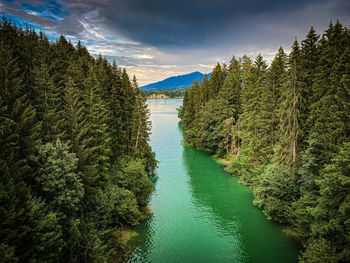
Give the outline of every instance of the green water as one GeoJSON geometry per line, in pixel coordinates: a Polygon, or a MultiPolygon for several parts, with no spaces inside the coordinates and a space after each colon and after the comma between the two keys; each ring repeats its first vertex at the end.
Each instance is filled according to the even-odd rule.
{"type": "Polygon", "coordinates": [[[280,226],[268,220],[259,209],[252,204],[253,196],[249,188],[239,183],[237,179],[228,174],[210,155],[181,143],[182,134],[179,128],[176,108],[182,104],[182,100],[177,99],[149,100],[148,104],[151,111],[152,128],[151,143],[159,161],[158,176],[154,193],[150,201],[153,215],[150,219],[141,224],[138,229],[141,241],[129,262],[179,262],[183,263],[192,262],[228,262],[285,263],[297,262],[298,249],[294,243],[282,233],[280,226]]]}

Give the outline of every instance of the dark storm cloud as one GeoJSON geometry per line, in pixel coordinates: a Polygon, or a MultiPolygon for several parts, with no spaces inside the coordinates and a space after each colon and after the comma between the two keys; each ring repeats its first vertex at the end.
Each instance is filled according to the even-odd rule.
{"type": "MultiPolygon", "coordinates": [[[[333,6],[340,15],[345,16],[350,13],[350,1],[344,0],[296,0],[292,1],[270,0],[193,0],[189,1],[181,0],[61,0],[53,1],[33,0],[23,0],[15,2],[7,1],[12,8],[12,12],[45,26],[55,23],[57,32],[72,35],[79,37],[84,28],[81,23],[85,21],[85,25],[92,23],[101,29],[107,30],[114,36],[121,36],[133,41],[160,48],[165,47],[194,47],[213,44],[234,39],[236,43],[246,42],[248,36],[259,37],[263,34],[268,38],[272,38],[287,25],[296,27],[299,23],[308,20],[308,13],[301,17],[300,11],[311,6],[323,5],[331,1],[333,6]],[[35,18],[31,12],[35,12],[39,14],[35,18]]],[[[320,20],[319,15],[315,14],[315,20],[320,20]]],[[[322,19],[328,19],[327,14],[322,19]]]]}
{"type": "Polygon", "coordinates": [[[255,19],[261,19],[262,16],[268,19],[269,15],[281,13],[287,15],[301,9],[310,4],[327,2],[325,0],[313,1],[297,0],[291,1],[269,0],[268,1],[256,0],[235,1],[229,0],[194,0],[190,1],[178,0],[151,0],[105,1],[90,0],[86,1],[75,0],[64,1],[66,7],[80,14],[98,10],[98,16],[103,22],[105,26],[116,31],[126,37],[135,41],[160,47],[163,46],[186,46],[193,45],[198,46],[205,41],[214,42],[217,38],[221,39],[225,33],[234,34],[237,30],[233,30],[246,26],[241,22],[248,23],[255,19]]]}
{"type": "Polygon", "coordinates": [[[315,27],[318,33],[322,34],[327,27],[330,20],[340,19],[341,23],[350,27],[350,0],[289,0],[285,1],[277,0],[176,0],[16,0],[0,0],[0,13],[10,14],[32,22],[50,32],[54,33],[52,39],[61,33],[67,35],[74,43],[79,38],[92,54],[102,54],[111,60],[116,59],[119,65],[126,66],[131,73],[137,75],[140,81],[144,84],[174,75],[193,71],[210,72],[212,66],[219,62],[228,62],[233,54],[237,57],[246,54],[253,58],[260,53],[270,62],[282,44],[287,53],[295,37],[302,41],[311,25],[315,27]]]}

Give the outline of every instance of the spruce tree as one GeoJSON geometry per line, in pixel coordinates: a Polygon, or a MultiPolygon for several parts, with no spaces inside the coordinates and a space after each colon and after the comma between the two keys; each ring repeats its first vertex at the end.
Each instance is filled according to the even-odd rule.
{"type": "MultiPolygon", "coordinates": [[[[319,63],[319,36],[312,26],[306,37],[306,39],[301,42],[301,56],[300,60],[301,68],[301,78],[304,83],[304,88],[301,92],[303,101],[303,107],[301,110],[302,125],[307,125],[307,120],[309,113],[309,109],[311,104],[315,102],[313,100],[316,94],[313,94],[313,86],[316,80],[316,70],[319,63]]],[[[311,128],[306,126],[307,127],[303,127],[303,130],[307,131],[311,128]]],[[[308,137],[306,133],[304,137],[308,137]]]]}
{"type": "Polygon", "coordinates": [[[325,166],[324,174],[320,180],[317,180],[317,183],[320,188],[320,192],[321,196],[318,200],[317,208],[316,206],[312,212],[315,218],[315,220],[311,226],[313,238],[324,238],[330,242],[330,245],[336,249],[338,253],[337,257],[335,261],[340,262],[346,262],[350,260],[350,240],[348,234],[350,223],[349,209],[350,205],[350,187],[349,183],[350,165],[350,143],[344,143],[339,150],[339,151],[331,161],[331,163],[325,166]]]}
{"type": "Polygon", "coordinates": [[[341,24],[338,21],[334,27],[332,23],[321,41],[321,47],[320,64],[317,70],[317,80],[314,84],[314,91],[319,95],[319,99],[310,106],[309,125],[311,128],[311,132],[315,132],[319,133],[324,149],[321,153],[321,157],[324,162],[328,162],[337,151],[339,146],[344,142],[348,141],[350,131],[348,123],[349,121],[349,86],[348,81],[350,62],[349,41],[341,24]],[[343,46],[347,46],[344,50],[343,46]]]}
{"type": "Polygon", "coordinates": [[[86,121],[84,118],[84,111],[82,98],[81,93],[78,89],[76,85],[70,77],[69,79],[64,97],[65,105],[65,110],[64,114],[67,134],[66,138],[69,143],[71,147],[72,152],[76,154],[79,159],[79,164],[80,170],[83,170],[84,161],[86,161],[87,156],[87,152],[83,144],[83,138],[86,137],[87,131],[87,126],[86,121]]]}
{"type": "Polygon", "coordinates": [[[139,152],[142,157],[148,149],[147,145],[148,145],[151,122],[149,121],[150,113],[149,109],[147,108],[146,99],[142,91],[138,89],[138,85],[136,77],[134,75],[133,82],[132,86],[134,90],[136,99],[136,107],[134,112],[133,121],[134,125],[133,130],[133,141],[132,145],[134,145],[134,151],[135,153],[139,152]]]}
{"type": "Polygon", "coordinates": [[[266,85],[264,85],[264,89],[263,102],[267,115],[266,121],[270,124],[266,127],[270,136],[269,140],[271,144],[271,148],[273,149],[278,141],[278,135],[277,133],[279,125],[279,115],[281,99],[282,92],[284,87],[287,80],[287,56],[284,51],[282,47],[280,47],[277,53],[268,70],[266,77],[266,85]]]}
{"type": "Polygon", "coordinates": [[[111,136],[111,161],[112,163],[116,161],[120,154],[124,153],[125,149],[125,144],[124,136],[125,132],[123,131],[122,114],[122,103],[123,97],[121,87],[121,73],[115,61],[113,61],[112,70],[113,77],[113,81],[111,84],[110,93],[109,104],[111,108],[111,118],[108,125],[111,136]]]}
{"type": "Polygon", "coordinates": [[[37,107],[37,112],[38,118],[41,123],[42,140],[44,143],[48,142],[52,142],[60,137],[64,137],[64,131],[63,127],[64,123],[64,113],[61,106],[61,102],[60,93],[54,85],[52,79],[49,75],[48,66],[43,58],[41,63],[34,72],[35,76],[35,89],[36,97],[35,104],[37,107]]]}
{"type": "Polygon", "coordinates": [[[209,82],[207,74],[206,73],[200,83],[200,99],[201,103],[199,104],[204,105],[206,101],[207,102],[209,98],[208,85],[209,82]]]}
{"type": "Polygon", "coordinates": [[[222,86],[224,82],[225,77],[225,73],[222,70],[221,64],[217,63],[210,77],[208,84],[208,100],[213,99],[215,99],[222,86]]]}
{"type": "Polygon", "coordinates": [[[14,177],[17,184],[18,180],[31,180],[29,174],[28,157],[32,152],[34,147],[40,143],[39,136],[40,125],[36,120],[36,112],[34,108],[30,103],[23,89],[23,74],[19,65],[18,59],[12,54],[11,49],[0,42],[0,93],[3,113],[2,117],[5,121],[5,128],[1,128],[6,132],[1,134],[0,139],[2,147],[0,158],[6,161],[9,168],[10,172],[14,177]]]}
{"type": "Polygon", "coordinates": [[[292,50],[289,56],[288,65],[288,80],[285,84],[282,94],[281,107],[279,112],[280,116],[280,128],[278,152],[281,163],[290,167],[296,163],[299,146],[299,138],[301,133],[300,116],[300,109],[302,106],[302,100],[301,96],[302,84],[300,81],[300,49],[298,41],[295,40],[292,47],[292,50]]]}
{"type": "Polygon", "coordinates": [[[84,115],[86,119],[86,123],[87,127],[86,134],[83,139],[83,145],[87,152],[87,156],[83,166],[83,180],[87,193],[96,192],[101,186],[102,182],[106,180],[108,176],[109,158],[110,150],[109,146],[110,140],[110,135],[108,131],[107,123],[108,113],[102,99],[102,93],[100,84],[96,78],[93,65],[91,66],[88,78],[84,82],[85,89],[83,101],[85,110],[84,115]]]}
{"type": "Polygon", "coordinates": [[[261,103],[263,88],[265,82],[267,65],[260,54],[252,65],[250,58],[244,57],[242,59],[242,75],[243,79],[242,98],[242,108],[243,112],[240,118],[239,125],[239,135],[242,140],[242,147],[247,149],[250,157],[256,164],[264,160],[266,156],[266,147],[269,146],[268,141],[264,140],[266,132],[263,126],[262,127],[263,117],[261,110],[261,103]]]}
{"type": "Polygon", "coordinates": [[[220,143],[220,151],[223,153],[228,154],[232,151],[238,152],[239,146],[239,138],[237,133],[234,127],[237,123],[241,112],[241,102],[242,82],[241,77],[240,62],[233,57],[231,60],[229,67],[229,72],[228,76],[225,80],[223,86],[220,91],[218,95],[217,103],[221,104],[222,111],[216,113],[223,116],[224,121],[218,125],[222,133],[223,139],[220,143]]]}

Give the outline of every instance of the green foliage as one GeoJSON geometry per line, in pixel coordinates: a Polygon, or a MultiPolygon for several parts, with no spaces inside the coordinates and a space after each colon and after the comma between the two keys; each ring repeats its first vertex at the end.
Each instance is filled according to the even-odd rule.
{"type": "Polygon", "coordinates": [[[254,203],[262,207],[267,216],[283,223],[292,225],[294,235],[306,249],[300,258],[301,262],[350,262],[349,212],[348,145],[350,138],[350,38],[349,29],[344,27],[337,20],[335,24],[331,23],[321,38],[312,27],[304,40],[299,43],[295,39],[288,57],[281,47],[269,67],[260,54],[253,63],[250,57],[244,56],[238,60],[232,59],[228,70],[223,66],[216,65],[209,81],[204,81],[200,84],[195,83],[187,89],[184,95],[183,107],[178,111],[183,125],[185,142],[219,156],[223,156],[230,160],[226,169],[231,173],[240,177],[242,182],[251,186],[256,194],[254,203]]]}
{"type": "Polygon", "coordinates": [[[331,247],[328,241],[324,239],[318,239],[320,240],[312,241],[311,243],[308,247],[302,254],[299,260],[302,263],[333,263],[338,262],[335,258],[335,249],[331,247]]]}
{"type": "Polygon", "coordinates": [[[28,213],[33,246],[32,246],[30,258],[31,262],[45,261],[54,262],[59,262],[59,258],[62,252],[62,248],[64,244],[62,237],[62,228],[58,221],[59,221],[58,216],[53,212],[51,212],[46,204],[38,198],[35,198],[29,195],[28,200],[28,205],[29,213],[28,213]]]}
{"type": "Polygon", "coordinates": [[[302,132],[300,122],[301,107],[302,101],[301,92],[303,84],[300,80],[300,51],[299,43],[295,40],[293,44],[291,54],[290,52],[288,62],[289,66],[288,73],[288,80],[285,84],[281,97],[281,102],[279,114],[280,116],[280,133],[279,138],[280,140],[277,153],[282,164],[291,167],[297,162],[297,155],[299,148],[300,135],[302,132]]]}
{"type": "Polygon", "coordinates": [[[62,127],[64,122],[63,113],[60,106],[60,94],[58,88],[54,84],[52,79],[49,74],[48,66],[43,60],[39,67],[35,69],[34,73],[36,82],[35,89],[36,101],[38,118],[41,122],[41,130],[43,138],[43,142],[47,142],[54,141],[58,137],[62,137],[64,132],[62,127]]]}
{"type": "Polygon", "coordinates": [[[20,195],[25,193],[27,189],[22,183],[15,184],[14,180],[11,176],[8,168],[4,161],[0,161],[0,224],[1,232],[0,230],[1,249],[1,253],[3,253],[3,258],[9,258],[15,257],[15,250],[16,246],[24,245],[22,240],[26,238],[26,231],[24,225],[27,219],[25,212],[25,208],[21,206],[25,199],[26,198],[20,195]]]}
{"type": "Polygon", "coordinates": [[[216,98],[216,97],[220,90],[223,85],[225,77],[225,73],[224,73],[222,68],[220,64],[218,63],[215,68],[214,68],[209,80],[209,82],[207,88],[207,102],[208,100],[216,98]]]}
{"type": "Polygon", "coordinates": [[[255,185],[256,177],[256,172],[249,158],[247,153],[243,150],[241,150],[238,156],[233,156],[230,160],[229,164],[226,169],[228,172],[236,176],[239,176],[242,182],[249,185],[255,185]]]}
{"type": "Polygon", "coordinates": [[[218,152],[218,148],[220,143],[223,139],[220,128],[220,124],[222,124],[225,116],[217,113],[218,111],[222,111],[223,109],[222,107],[223,103],[219,104],[214,101],[213,99],[206,103],[204,107],[201,111],[197,122],[201,123],[199,133],[199,145],[204,149],[212,154],[218,152]]]}
{"type": "Polygon", "coordinates": [[[108,220],[111,224],[117,217],[118,222],[127,223],[134,225],[139,223],[140,215],[140,210],[139,212],[137,201],[133,192],[124,188],[121,188],[114,184],[112,182],[106,186],[104,193],[105,211],[106,215],[110,218],[108,220]]]}
{"type": "Polygon", "coordinates": [[[10,247],[6,244],[5,243],[1,243],[0,246],[0,262],[3,263],[16,263],[18,262],[18,258],[15,257],[15,249],[14,247],[10,247]]]}
{"type": "Polygon", "coordinates": [[[84,191],[82,181],[77,171],[78,165],[78,160],[74,154],[70,153],[67,145],[58,140],[54,143],[56,144],[48,143],[39,147],[37,155],[32,156],[33,165],[37,171],[35,178],[35,184],[33,185],[33,189],[37,195],[44,199],[50,209],[58,214],[59,217],[64,219],[67,217],[73,216],[78,211],[80,202],[84,195],[84,191]]]}
{"type": "Polygon", "coordinates": [[[312,235],[317,238],[324,238],[330,242],[332,246],[338,250],[343,261],[349,261],[350,257],[350,238],[349,238],[350,222],[350,143],[346,143],[339,149],[339,153],[332,159],[331,163],[326,165],[321,179],[316,181],[320,189],[320,196],[316,207],[311,211],[315,219],[311,226],[312,235]]]}
{"type": "Polygon", "coordinates": [[[137,202],[139,206],[144,206],[146,205],[151,192],[152,192],[153,186],[144,170],[143,161],[139,159],[123,158],[112,171],[115,170],[111,174],[111,180],[115,182],[118,186],[126,189],[130,191],[135,195],[137,202]]]}
{"type": "Polygon", "coordinates": [[[254,193],[255,197],[254,204],[264,208],[264,213],[270,218],[272,218],[282,223],[287,223],[292,211],[291,206],[292,202],[296,200],[298,196],[298,192],[295,183],[295,179],[292,173],[288,169],[284,167],[279,167],[272,164],[266,166],[266,167],[260,175],[258,185],[254,189],[254,193]]]}
{"type": "Polygon", "coordinates": [[[314,219],[312,212],[313,208],[317,205],[317,196],[311,195],[303,195],[292,204],[293,213],[290,216],[289,222],[294,226],[294,237],[298,239],[301,243],[305,244],[311,236],[311,225],[314,219]]]}
{"type": "Polygon", "coordinates": [[[314,103],[310,106],[309,125],[312,132],[318,132],[323,146],[321,157],[324,160],[330,160],[337,151],[340,145],[348,140],[349,132],[349,102],[350,92],[348,82],[350,71],[349,31],[338,22],[334,26],[332,22],[320,42],[319,52],[320,54],[319,62],[315,74],[315,81],[313,84],[314,99],[314,103]]]}
{"type": "Polygon", "coordinates": [[[30,28],[23,29],[11,24],[4,17],[0,23],[0,145],[0,252],[1,262],[102,262],[117,260],[123,251],[116,234],[122,225],[134,225],[140,222],[140,207],[146,205],[152,189],[148,174],[154,173],[157,163],[149,143],[150,123],[146,100],[142,92],[138,90],[136,78],[131,84],[127,73],[119,68],[115,62],[111,65],[102,55],[96,60],[79,41],[76,47],[62,35],[56,42],[50,42],[42,32],[38,35],[30,28]],[[113,164],[123,159],[128,155],[128,161],[118,172],[118,176],[111,172],[113,164]]]}
{"type": "Polygon", "coordinates": [[[323,150],[321,142],[318,134],[311,134],[308,143],[308,147],[305,152],[302,156],[302,166],[299,170],[300,180],[299,178],[300,187],[300,191],[302,195],[318,195],[319,188],[316,183],[316,180],[319,179],[319,171],[321,170],[322,166],[320,155],[321,151],[323,150]]]}

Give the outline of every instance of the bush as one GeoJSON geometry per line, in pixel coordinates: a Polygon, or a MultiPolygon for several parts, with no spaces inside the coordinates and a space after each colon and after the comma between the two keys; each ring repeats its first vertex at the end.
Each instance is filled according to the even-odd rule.
{"type": "Polygon", "coordinates": [[[290,222],[292,211],[292,204],[297,198],[298,194],[298,190],[295,184],[295,180],[293,175],[288,169],[284,167],[279,167],[271,164],[267,165],[265,170],[259,177],[259,182],[254,191],[255,197],[254,204],[264,208],[264,212],[268,217],[278,221],[284,223],[290,222]]]}
{"type": "Polygon", "coordinates": [[[112,182],[122,188],[126,189],[130,191],[135,195],[137,202],[139,206],[144,206],[146,205],[151,194],[153,189],[153,185],[145,171],[144,165],[142,159],[137,159],[125,158],[119,162],[111,171],[111,178],[112,182]]]}
{"type": "Polygon", "coordinates": [[[244,184],[253,186],[255,181],[256,181],[256,174],[253,166],[250,161],[248,156],[245,151],[241,151],[239,155],[235,157],[234,157],[230,160],[229,164],[226,169],[228,172],[236,176],[239,176],[244,184]]]}
{"type": "Polygon", "coordinates": [[[121,188],[115,185],[110,184],[106,187],[103,199],[106,213],[109,217],[108,222],[110,222],[109,227],[114,227],[116,222],[120,222],[129,224],[134,225],[138,224],[140,217],[140,213],[138,207],[137,201],[134,194],[130,191],[126,189],[121,188]]]}
{"type": "Polygon", "coordinates": [[[329,242],[324,239],[319,239],[314,241],[313,241],[308,245],[306,249],[299,258],[299,262],[302,263],[332,263],[339,262],[334,258],[335,253],[335,249],[331,247],[329,242]]]}

